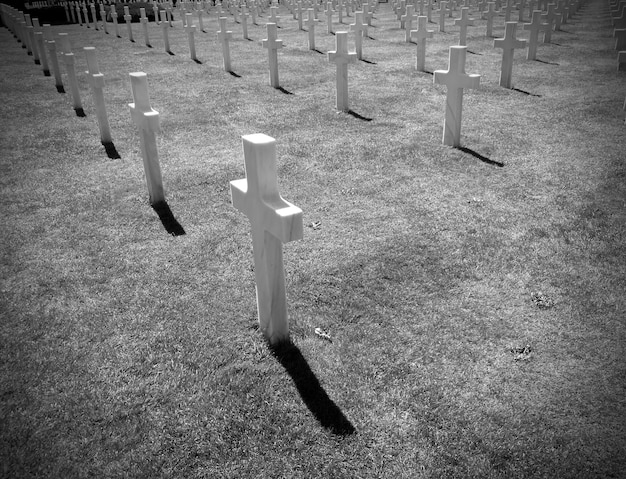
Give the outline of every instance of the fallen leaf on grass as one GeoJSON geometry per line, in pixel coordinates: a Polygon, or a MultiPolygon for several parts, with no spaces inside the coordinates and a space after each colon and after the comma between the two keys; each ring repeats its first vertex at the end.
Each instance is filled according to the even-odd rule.
{"type": "Polygon", "coordinates": [[[528,343],[526,346],[513,348],[512,347],[511,351],[514,355],[514,360],[516,361],[525,360],[529,360],[531,357],[532,350],[530,345],[528,343]]]}
{"type": "Polygon", "coordinates": [[[321,328],[317,327],[319,328],[315,328],[315,334],[324,339],[330,342],[332,342],[332,340],[329,334],[321,328]]]}
{"type": "Polygon", "coordinates": [[[532,301],[541,309],[547,309],[554,306],[554,300],[550,298],[550,297],[539,291],[537,292],[532,292],[531,297],[532,301]]]}

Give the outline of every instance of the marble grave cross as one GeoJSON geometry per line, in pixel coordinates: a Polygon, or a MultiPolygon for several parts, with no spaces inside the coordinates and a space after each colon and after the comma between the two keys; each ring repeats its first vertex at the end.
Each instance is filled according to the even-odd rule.
{"type": "Polygon", "coordinates": [[[60,42],[63,53],[62,55],[66,68],[71,95],[72,95],[73,107],[77,115],[84,115],[75,68],[75,58],[72,52],[68,34],[59,34],[60,42]]]}
{"type": "Polygon", "coordinates": [[[193,25],[193,13],[185,13],[186,21],[186,25],[182,28],[187,31],[188,42],[190,53],[190,58],[195,61],[197,61],[194,36],[197,27],[193,25]]]}
{"type": "Polygon", "coordinates": [[[535,60],[537,51],[539,33],[546,30],[548,28],[548,24],[542,22],[542,10],[535,10],[532,14],[532,18],[531,23],[527,23],[523,25],[523,30],[529,30],[530,32],[528,44],[527,60],[535,60]]]}
{"type": "Polygon", "coordinates": [[[84,47],[83,49],[87,58],[88,72],[87,72],[89,84],[90,84],[100,132],[101,142],[103,144],[111,143],[112,139],[104,99],[104,75],[99,70],[95,47],[84,47]]]}
{"type": "Polygon", "coordinates": [[[150,201],[151,205],[155,205],[165,201],[161,171],[158,158],[158,151],[156,139],[156,133],[159,132],[159,113],[150,106],[148,90],[147,75],[143,72],[135,72],[130,74],[132,94],[134,102],[129,104],[131,118],[138,128],[140,137],[141,151],[150,201]]]}
{"type": "Polygon", "coordinates": [[[220,17],[219,19],[220,29],[217,34],[218,41],[222,44],[223,62],[223,67],[226,72],[231,72],[232,70],[231,65],[229,43],[232,37],[232,32],[227,30],[227,24],[226,26],[227,18],[225,17],[220,17]]]}
{"type": "Polygon", "coordinates": [[[418,21],[417,30],[412,30],[411,34],[416,40],[417,47],[416,60],[416,69],[419,71],[424,71],[425,65],[426,39],[433,38],[434,31],[430,30],[427,30],[427,16],[419,16],[418,21]]]}
{"type": "Polygon", "coordinates": [[[128,6],[124,6],[124,17],[127,27],[128,34],[130,42],[134,42],[132,29],[131,22],[132,17],[129,12],[129,8],[128,6]]]}
{"type": "Polygon", "coordinates": [[[242,137],[244,154],[246,178],[230,181],[232,205],[249,218],[251,224],[256,286],[257,307],[260,329],[270,344],[277,344],[288,339],[289,335],[282,244],[303,238],[302,210],[281,197],[278,189],[276,163],[276,148],[274,139],[264,134],[253,134],[242,137]]]}
{"type": "Polygon", "coordinates": [[[444,123],[443,144],[446,145],[456,147],[460,146],[460,138],[462,115],[463,88],[479,88],[480,84],[480,75],[476,74],[465,74],[465,60],[467,47],[463,46],[451,46],[449,49],[449,67],[447,71],[440,70],[434,71],[434,83],[446,85],[447,87],[446,107],[444,123]]]}
{"type": "Polygon", "coordinates": [[[473,19],[468,18],[469,10],[468,6],[461,8],[461,18],[455,20],[454,23],[455,26],[460,26],[459,46],[466,46],[467,42],[467,27],[475,25],[473,19]]]}
{"type": "Polygon", "coordinates": [[[329,62],[336,63],[337,67],[336,78],[336,108],[340,111],[349,111],[348,90],[348,63],[354,62],[357,58],[357,53],[348,53],[348,32],[337,32],[335,36],[336,38],[336,51],[328,51],[328,56],[329,62]]]}
{"type": "Polygon", "coordinates": [[[493,19],[498,16],[498,12],[495,7],[496,7],[495,2],[487,2],[488,8],[487,12],[482,13],[481,19],[487,19],[486,28],[486,37],[493,37],[493,19]]]}
{"type": "Polygon", "coordinates": [[[277,53],[278,49],[283,47],[283,43],[282,40],[277,39],[277,25],[273,23],[266,23],[267,35],[267,39],[262,40],[262,46],[268,49],[269,65],[269,73],[270,85],[275,88],[279,88],[279,81],[278,64],[277,53]]]}
{"type": "Polygon", "coordinates": [[[514,50],[517,48],[526,48],[526,40],[517,40],[516,35],[517,22],[505,22],[505,34],[504,38],[499,38],[494,40],[494,48],[503,48],[501,71],[499,84],[503,87],[511,89],[511,82],[514,54],[514,50]]]}

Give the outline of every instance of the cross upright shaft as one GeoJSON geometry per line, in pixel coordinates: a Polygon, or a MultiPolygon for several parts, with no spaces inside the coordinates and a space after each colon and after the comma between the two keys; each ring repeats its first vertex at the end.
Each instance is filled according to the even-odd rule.
{"type": "Polygon", "coordinates": [[[267,339],[273,344],[287,339],[289,334],[282,249],[282,244],[303,238],[302,210],[294,205],[284,200],[279,194],[277,180],[275,140],[263,133],[243,136],[246,178],[230,182],[232,205],[247,216],[251,223],[257,296],[257,305],[260,328],[267,339]]]}

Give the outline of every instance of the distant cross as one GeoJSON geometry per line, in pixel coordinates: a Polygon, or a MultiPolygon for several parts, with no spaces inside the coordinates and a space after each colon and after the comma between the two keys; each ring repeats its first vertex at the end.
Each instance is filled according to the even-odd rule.
{"type": "Polygon", "coordinates": [[[52,66],[52,70],[55,80],[55,85],[58,91],[64,93],[61,71],[58,59],[57,50],[55,41],[49,41],[47,44],[49,50],[50,56],[50,62],[52,66]]]}
{"type": "Polygon", "coordinates": [[[45,49],[45,43],[44,39],[43,32],[39,32],[35,31],[34,34],[40,61],[42,69],[44,76],[50,76],[50,70],[48,62],[47,55],[45,49]]]}
{"type": "Polygon", "coordinates": [[[308,12],[307,24],[308,32],[308,40],[309,50],[315,50],[315,24],[319,21],[315,19],[314,9],[311,8],[307,10],[308,12]]]}
{"type": "Polygon", "coordinates": [[[280,16],[277,15],[278,11],[278,7],[276,6],[271,6],[270,9],[270,15],[269,22],[272,23],[276,24],[277,28],[279,22],[280,16]]]}
{"type": "Polygon", "coordinates": [[[518,22],[524,22],[524,14],[525,4],[526,0],[519,0],[518,11],[518,22]]]}
{"type": "Polygon", "coordinates": [[[117,38],[121,38],[121,36],[119,32],[118,17],[116,9],[116,5],[111,5],[110,8],[112,19],[114,25],[115,33],[117,38]]]}
{"type": "Polygon", "coordinates": [[[164,48],[166,53],[171,53],[170,48],[168,32],[169,26],[167,19],[167,12],[166,10],[162,10],[161,12],[160,10],[161,26],[163,32],[164,46],[164,48]]]}
{"type": "Polygon", "coordinates": [[[302,6],[303,8],[302,2],[303,4],[302,0],[299,0],[298,2],[298,6],[297,10],[298,14],[298,26],[299,30],[303,30],[303,11],[302,6]]]}
{"type": "Polygon", "coordinates": [[[340,24],[343,23],[343,0],[337,0],[338,21],[340,24]]]}
{"type": "Polygon", "coordinates": [[[428,23],[431,23],[432,21],[432,6],[433,2],[432,0],[428,0],[426,7],[426,14],[428,23]]]}
{"type": "Polygon", "coordinates": [[[332,2],[329,1],[326,5],[326,10],[325,8],[324,12],[326,16],[327,26],[327,33],[332,35],[333,31],[333,26],[332,19],[333,13],[332,2]]]}
{"type": "Polygon", "coordinates": [[[622,50],[626,49],[626,29],[614,29],[613,37],[617,39],[616,40],[615,49],[619,51],[622,50]]]}
{"type": "Polygon", "coordinates": [[[460,137],[462,116],[463,88],[479,88],[480,84],[480,75],[476,74],[465,74],[465,60],[467,47],[463,46],[451,46],[449,49],[449,67],[447,71],[440,70],[434,71],[434,83],[439,84],[447,85],[446,109],[444,123],[443,144],[446,145],[456,147],[460,146],[460,137]]]}
{"type": "Polygon", "coordinates": [[[269,71],[270,85],[275,88],[279,88],[279,78],[278,67],[277,50],[283,47],[283,41],[277,39],[277,25],[273,23],[266,23],[267,35],[267,39],[262,40],[262,46],[268,49],[269,71]]]}
{"type": "Polygon", "coordinates": [[[83,14],[85,19],[85,23],[88,29],[89,27],[90,29],[90,23],[87,6],[85,3],[83,6],[83,14]]]}
{"type": "Polygon", "coordinates": [[[436,12],[438,12],[440,17],[439,20],[439,32],[445,32],[445,18],[448,2],[444,0],[441,0],[439,6],[439,10],[436,12]]]}
{"type": "Polygon", "coordinates": [[[88,81],[91,87],[93,99],[100,131],[101,143],[103,144],[112,142],[109,123],[104,100],[104,75],[100,73],[96,53],[95,47],[84,47],[83,49],[87,58],[88,72],[86,72],[88,76],[88,81]]]}
{"type": "Polygon", "coordinates": [[[416,59],[416,69],[419,71],[424,71],[425,65],[426,39],[433,37],[433,31],[427,29],[427,16],[419,16],[418,21],[417,30],[411,31],[411,35],[416,39],[417,48],[416,59]]]}
{"type": "Polygon", "coordinates": [[[80,96],[80,92],[77,79],[75,67],[75,58],[72,52],[68,34],[60,35],[61,40],[61,44],[63,52],[62,57],[64,61],[68,78],[68,83],[70,87],[70,90],[72,97],[74,111],[78,114],[82,114],[83,112],[82,104],[80,96]]]}
{"type": "Polygon", "coordinates": [[[132,17],[129,12],[129,8],[128,6],[124,6],[124,17],[127,27],[128,34],[130,42],[134,42],[132,29],[131,25],[131,21],[132,17]]]}
{"type": "Polygon", "coordinates": [[[518,40],[516,37],[517,22],[505,22],[505,34],[504,38],[499,38],[494,40],[494,48],[503,48],[502,58],[502,62],[500,80],[499,85],[506,88],[511,88],[511,82],[514,54],[514,50],[517,48],[526,48],[526,40],[518,40]]]}
{"type": "Polygon", "coordinates": [[[535,10],[532,15],[531,23],[524,24],[523,29],[530,31],[528,45],[527,60],[535,60],[537,51],[539,34],[541,31],[545,31],[548,26],[547,24],[542,22],[542,12],[539,10],[535,10]]]}
{"type": "Polygon", "coordinates": [[[145,8],[140,8],[140,22],[142,23],[144,34],[145,45],[150,48],[150,44],[148,28],[148,19],[146,16],[145,8]]]}
{"type": "Polygon", "coordinates": [[[459,45],[464,46],[467,44],[467,26],[473,26],[474,24],[473,19],[468,18],[469,8],[464,6],[461,10],[461,18],[454,21],[455,26],[460,26],[460,30],[459,45]]]}
{"type": "MultiPolygon", "coordinates": [[[[152,5],[153,10],[153,14],[155,18],[155,23],[158,24],[159,24],[159,7],[157,2],[153,2],[152,5]]],[[[103,15],[103,19],[105,18],[103,15]]],[[[106,24],[106,19],[105,22],[106,24]]]]}
{"type": "Polygon", "coordinates": [[[196,26],[193,25],[193,13],[186,13],[186,23],[184,27],[183,27],[187,34],[190,53],[190,58],[195,61],[197,60],[195,45],[195,41],[194,37],[196,29],[196,26]]]}
{"type": "Polygon", "coordinates": [[[200,8],[199,7],[196,11],[196,14],[198,18],[198,25],[201,32],[204,32],[203,17],[203,13],[204,11],[200,8]]]}
{"type": "Polygon", "coordinates": [[[493,37],[492,27],[493,29],[493,19],[497,16],[499,12],[495,8],[495,2],[487,2],[488,8],[487,12],[483,13],[481,18],[487,20],[486,27],[486,37],[493,37]]]}
{"type": "Polygon", "coordinates": [[[357,11],[355,14],[355,23],[350,25],[351,29],[355,32],[355,43],[356,55],[359,60],[363,59],[362,58],[362,44],[363,38],[367,36],[367,25],[363,21],[363,12],[357,11]]]}
{"type": "Polygon", "coordinates": [[[354,62],[357,58],[357,53],[348,53],[348,32],[336,32],[336,51],[328,51],[328,61],[337,64],[336,82],[337,95],[336,96],[336,108],[340,111],[349,111],[348,90],[348,64],[354,62]]]}
{"type": "Polygon", "coordinates": [[[232,32],[227,30],[226,21],[227,23],[227,17],[220,17],[219,19],[220,29],[217,33],[218,42],[222,43],[223,62],[223,66],[225,71],[230,72],[232,71],[231,66],[229,42],[232,38],[232,32]]]}
{"type": "Polygon", "coordinates": [[[411,41],[411,32],[413,21],[416,21],[418,17],[415,13],[414,5],[406,5],[406,12],[401,18],[404,23],[405,35],[405,42],[410,43],[411,41]]]}
{"type": "Polygon", "coordinates": [[[150,201],[151,204],[154,205],[165,201],[161,171],[159,163],[156,135],[159,131],[159,113],[152,108],[149,101],[147,77],[146,73],[140,72],[130,73],[132,94],[134,102],[129,104],[130,111],[132,120],[139,129],[141,151],[150,201]]]}
{"type": "Polygon", "coordinates": [[[281,197],[278,188],[276,162],[276,148],[274,139],[264,134],[254,134],[242,136],[245,164],[246,179],[230,181],[232,205],[247,216],[251,224],[256,286],[257,307],[260,329],[271,345],[287,340],[289,336],[282,244],[301,239],[303,235],[302,210],[281,197]]]}
{"type": "Polygon", "coordinates": [[[505,10],[505,22],[510,22],[511,20],[511,16],[513,8],[513,0],[507,0],[507,4],[505,10]]]}
{"type": "Polygon", "coordinates": [[[96,15],[96,8],[94,3],[93,2],[90,6],[90,10],[92,15],[94,27],[96,31],[99,31],[99,27],[96,15]]]}
{"type": "Polygon", "coordinates": [[[242,37],[247,40],[249,38],[248,33],[248,28],[247,21],[249,16],[246,9],[245,5],[242,5],[241,19],[242,31],[242,37]]]}
{"type": "Polygon", "coordinates": [[[104,4],[100,4],[100,14],[102,22],[104,32],[107,34],[109,33],[108,30],[107,26],[106,13],[105,9],[104,4]]]}
{"type": "Polygon", "coordinates": [[[554,25],[556,13],[555,12],[555,4],[549,4],[546,13],[541,16],[545,21],[548,26],[545,31],[544,38],[544,43],[551,43],[551,36],[554,25]]]}

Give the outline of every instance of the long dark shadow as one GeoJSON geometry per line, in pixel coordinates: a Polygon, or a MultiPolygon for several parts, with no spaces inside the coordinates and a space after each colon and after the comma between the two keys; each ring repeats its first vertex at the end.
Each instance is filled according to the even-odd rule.
{"type": "Polygon", "coordinates": [[[467,53],[471,53],[470,54],[482,56],[484,54],[476,52],[475,51],[467,50],[467,53]]]}
{"type": "Polygon", "coordinates": [[[163,225],[168,233],[174,236],[178,236],[186,234],[184,229],[176,219],[173,214],[169,206],[166,201],[160,201],[162,202],[155,203],[151,205],[159,217],[163,225]]]}
{"type": "Polygon", "coordinates": [[[361,61],[368,64],[375,65],[378,63],[364,59],[359,60],[361,61]]]}
{"type": "Polygon", "coordinates": [[[291,92],[287,90],[283,87],[282,86],[277,86],[279,87],[274,88],[282,93],[289,95],[293,95],[293,92],[291,92]]]}
{"type": "Polygon", "coordinates": [[[86,117],[86,115],[83,109],[84,108],[75,108],[75,112],[78,117],[86,117]]]}
{"type": "Polygon", "coordinates": [[[58,93],[65,93],[65,90],[63,86],[61,85],[57,85],[56,88],[58,93]]]}
{"type": "Polygon", "coordinates": [[[108,158],[113,159],[120,159],[121,157],[116,148],[113,142],[109,142],[101,142],[104,147],[107,154],[108,158]]]}
{"type": "Polygon", "coordinates": [[[369,122],[373,120],[372,118],[368,118],[361,115],[357,113],[352,110],[348,110],[346,113],[360,120],[369,122]]]}
{"type": "Polygon", "coordinates": [[[193,59],[194,62],[200,65],[204,64],[201,62],[203,61],[201,61],[198,59],[193,59]]]}
{"type": "Polygon", "coordinates": [[[356,433],[355,428],[338,407],[328,396],[297,346],[290,341],[276,345],[269,345],[270,350],[292,379],[304,403],[321,425],[334,434],[344,436],[356,433]]]}
{"type": "Polygon", "coordinates": [[[559,66],[559,64],[554,62],[551,62],[539,59],[535,59],[535,61],[546,64],[550,65],[554,65],[559,66]]]}
{"type": "Polygon", "coordinates": [[[168,50],[167,53],[171,56],[175,56],[175,53],[171,51],[168,50]]]}
{"type": "Polygon", "coordinates": [[[469,148],[463,147],[456,147],[457,149],[474,157],[485,163],[500,167],[505,167],[504,163],[499,162],[494,160],[492,160],[484,156],[469,148]]]}
{"type": "Polygon", "coordinates": [[[232,76],[236,78],[241,78],[241,75],[238,74],[232,71],[227,72],[232,76]]]}
{"type": "Polygon", "coordinates": [[[537,97],[541,97],[542,96],[538,94],[534,94],[527,91],[516,88],[512,88],[510,89],[521,93],[522,93],[526,95],[537,97]]]}

